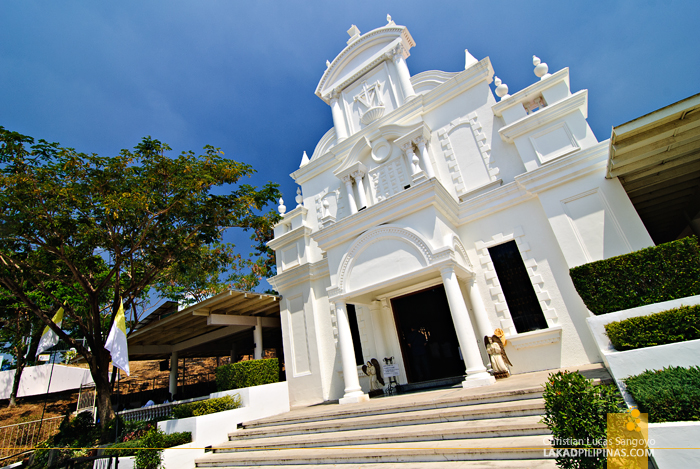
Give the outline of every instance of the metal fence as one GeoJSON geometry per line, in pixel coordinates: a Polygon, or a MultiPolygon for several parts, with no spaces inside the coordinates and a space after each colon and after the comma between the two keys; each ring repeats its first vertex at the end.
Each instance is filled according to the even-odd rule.
{"type": "Polygon", "coordinates": [[[81,386],[79,390],[79,394],[75,413],[78,414],[84,411],[89,411],[95,415],[96,397],[96,391],[94,386],[86,387],[81,386]]]}
{"type": "Polygon", "coordinates": [[[5,465],[11,457],[15,456],[35,447],[39,443],[56,434],[58,430],[63,417],[59,416],[45,419],[32,421],[0,427],[0,465],[5,465]]]}

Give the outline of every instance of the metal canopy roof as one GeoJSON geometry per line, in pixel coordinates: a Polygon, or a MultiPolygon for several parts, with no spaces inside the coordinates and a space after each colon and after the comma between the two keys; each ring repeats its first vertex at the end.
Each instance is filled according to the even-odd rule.
{"type": "Polygon", "coordinates": [[[613,128],[610,143],[610,153],[606,178],[618,177],[653,240],[657,244],[677,239],[700,210],[700,93],[693,96],[613,128]]]}
{"type": "Polygon", "coordinates": [[[199,357],[215,356],[223,351],[230,350],[230,343],[240,334],[249,335],[252,328],[259,323],[265,328],[280,328],[279,296],[232,290],[228,290],[213,297],[179,311],[151,319],[152,314],[142,321],[128,338],[129,360],[148,360],[169,358],[173,351],[177,351],[180,357],[194,356],[199,357]]]}

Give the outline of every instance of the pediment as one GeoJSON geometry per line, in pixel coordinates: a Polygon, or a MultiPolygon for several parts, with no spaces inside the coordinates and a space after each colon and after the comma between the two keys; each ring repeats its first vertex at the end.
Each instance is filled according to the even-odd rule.
{"type": "Polygon", "coordinates": [[[392,22],[387,25],[373,30],[361,36],[356,40],[350,43],[330,64],[324,73],[317,87],[315,94],[328,103],[333,92],[339,92],[373,68],[390,57],[390,52],[399,44],[403,45],[404,58],[409,57],[409,49],[416,45],[406,27],[396,25],[392,22]]]}

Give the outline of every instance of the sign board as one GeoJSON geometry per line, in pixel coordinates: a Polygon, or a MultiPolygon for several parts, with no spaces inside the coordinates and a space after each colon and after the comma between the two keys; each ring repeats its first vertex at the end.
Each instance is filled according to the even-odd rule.
{"type": "Polygon", "coordinates": [[[399,375],[399,365],[397,364],[388,364],[383,366],[383,373],[384,377],[388,378],[393,377],[398,377],[399,375]]]}
{"type": "Polygon", "coordinates": [[[37,361],[45,362],[50,360],[51,354],[47,354],[49,353],[45,354],[40,354],[37,359],[39,360],[37,361]]]}

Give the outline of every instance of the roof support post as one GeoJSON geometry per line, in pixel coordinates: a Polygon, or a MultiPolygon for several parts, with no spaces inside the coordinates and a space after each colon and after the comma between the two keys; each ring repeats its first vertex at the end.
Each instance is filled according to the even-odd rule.
{"type": "Polygon", "coordinates": [[[173,401],[177,392],[178,365],[178,352],[174,350],[171,354],[170,361],[169,389],[169,392],[171,397],[171,401],[173,401]]]}
{"type": "Polygon", "coordinates": [[[253,331],[255,347],[254,352],[254,359],[262,359],[263,349],[262,322],[260,316],[257,319],[257,325],[255,326],[253,331]]]}

